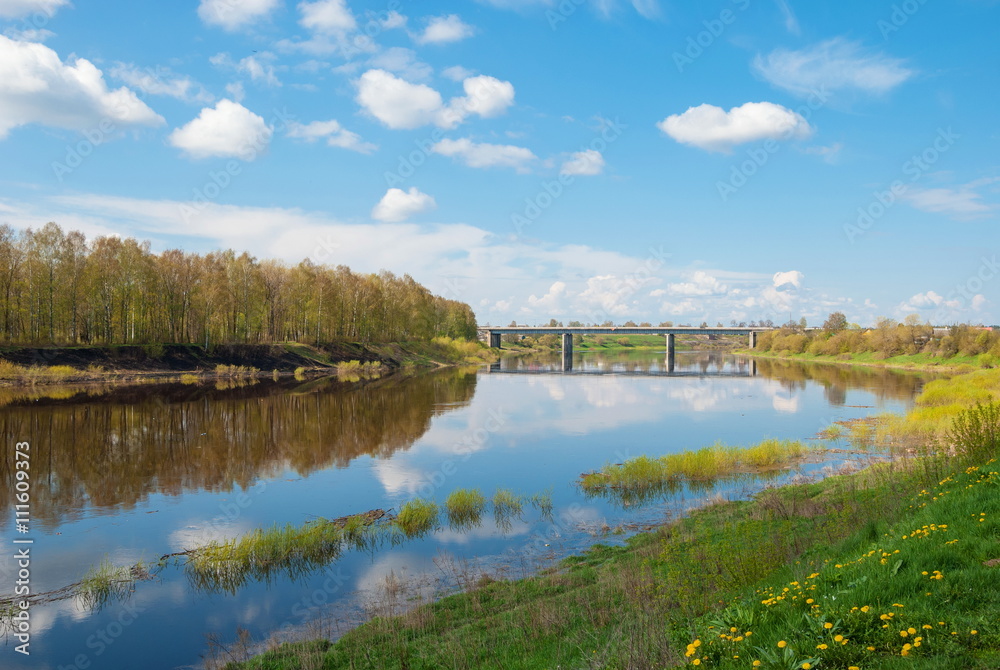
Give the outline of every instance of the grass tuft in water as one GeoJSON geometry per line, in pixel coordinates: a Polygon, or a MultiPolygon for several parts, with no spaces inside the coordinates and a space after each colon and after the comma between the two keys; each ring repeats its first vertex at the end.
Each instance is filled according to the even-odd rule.
{"type": "Polygon", "coordinates": [[[606,466],[599,471],[582,475],[581,486],[586,493],[594,495],[605,492],[609,489],[630,492],[639,492],[650,489],[669,489],[671,485],[684,481],[712,480],[742,473],[764,471],[781,466],[808,454],[809,448],[800,441],[768,439],[750,447],[742,448],[717,443],[711,447],[653,458],[644,455],[619,464],[606,466]]]}
{"type": "Polygon", "coordinates": [[[404,532],[407,537],[413,537],[428,532],[438,523],[439,509],[437,504],[431,501],[418,498],[403,504],[394,523],[404,532]]]}
{"type": "Polygon", "coordinates": [[[445,502],[445,508],[450,525],[455,529],[461,530],[479,524],[488,502],[481,492],[475,489],[457,489],[448,496],[445,502]]]}

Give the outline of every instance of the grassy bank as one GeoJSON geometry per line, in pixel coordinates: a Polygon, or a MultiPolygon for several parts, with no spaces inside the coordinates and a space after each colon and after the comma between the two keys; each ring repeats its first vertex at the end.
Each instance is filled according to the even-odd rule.
{"type": "Polygon", "coordinates": [[[440,337],[428,342],[378,343],[355,343],[345,342],[316,345],[289,343],[270,345],[222,345],[206,348],[194,345],[177,345],[165,344],[137,346],[0,347],[0,385],[33,385],[84,382],[127,382],[145,378],[173,378],[183,374],[189,381],[200,378],[220,379],[338,374],[349,378],[374,376],[405,367],[435,367],[445,365],[491,362],[497,358],[497,353],[476,342],[440,337]]]}
{"type": "Polygon", "coordinates": [[[984,365],[982,355],[966,355],[944,356],[925,353],[907,354],[885,357],[875,352],[845,353],[834,355],[803,353],[778,353],[770,352],[764,353],[754,350],[742,349],[735,352],[758,358],[763,358],[837,364],[856,365],[961,374],[977,369],[995,367],[991,359],[985,359],[989,365],[984,365]]]}
{"type": "Polygon", "coordinates": [[[767,489],[750,501],[719,503],[656,531],[635,536],[623,547],[598,546],[545,574],[519,581],[470,580],[465,592],[392,618],[376,618],[333,643],[322,641],[285,645],[229,669],[380,668],[635,668],[694,667],[795,669],[849,668],[992,668],[1000,665],[1000,627],[996,615],[1000,602],[1000,499],[999,495],[1000,407],[969,409],[975,401],[1000,400],[1000,376],[989,370],[933,383],[908,421],[914,426],[932,420],[920,413],[930,407],[943,407],[924,430],[926,441],[919,453],[813,483],[767,489]],[[948,430],[939,431],[941,416],[950,417],[948,430]]]}

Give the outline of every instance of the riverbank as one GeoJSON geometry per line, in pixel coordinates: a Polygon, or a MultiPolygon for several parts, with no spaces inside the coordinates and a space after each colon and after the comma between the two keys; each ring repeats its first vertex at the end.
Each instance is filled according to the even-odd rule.
{"type": "Polygon", "coordinates": [[[703,666],[725,668],[990,668],[1000,663],[1000,628],[994,615],[1000,604],[1000,589],[992,588],[1000,560],[1000,502],[994,493],[1000,482],[995,459],[1000,451],[1000,411],[968,410],[976,401],[1000,401],[1000,374],[991,369],[937,382],[904,420],[923,423],[927,409],[934,409],[937,430],[917,453],[899,449],[893,460],[815,482],[765,490],[749,501],[718,503],[662,528],[633,537],[622,547],[597,546],[536,577],[515,581],[469,578],[465,591],[397,617],[375,619],[332,643],[324,640],[284,645],[247,662],[229,664],[229,670],[290,670],[294,668],[492,668],[497,667],[650,668],[703,666]],[[939,432],[943,412],[968,418],[953,432],[939,432]],[[964,396],[969,387],[986,390],[986,395],[964,396]]]}
{"type": "Polygon", "coordinates": [[[0,347],[0,385],[25,385],[106,382],[118,383],[152,379],[169,379],[192,376],[199,379],[221,379],[320,375],[343,371],[362,374],[390,371],[406,367],[435,367],[474,362],[490,362],[499,358],[497,353],[474,342],[438,338],[431,342],[365,343],[342,342],[314,345],[291,343],[269,345],[233,344],[210,347],[177,344],[59,347],[0,347]]]}
{"type": "Polygon", "coordinates": [[[799,354],[762,353],[751,349],[740,349],[732,352],[757,358],[833,364],[898,369],[902,370],[934,372],[948,374],[962,374],[983,368],[976,356],[963,356],[943,357],[925,354],[902,355],[879,359],[877,354],[870,352],[852,354],[822,355],[805,353],[799,354]]]}

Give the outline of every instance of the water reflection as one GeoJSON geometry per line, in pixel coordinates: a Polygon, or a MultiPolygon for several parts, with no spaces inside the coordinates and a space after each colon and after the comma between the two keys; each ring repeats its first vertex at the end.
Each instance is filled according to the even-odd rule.
{"type": "Polygon", "coordinates": [[[627,349],[609,352],[588,352],[575,355],[571,369],[565,369],[561,356],[554,354],[505,358],[489,367],[489,373],[512,374],[552,373],[575,374],[619,374],[639,376],[714,377],[762,377],[778,381],[789,393],[784,397],[774,397],[774,408],[779,411],[795,412],[798,408],[794,392],[805,389],[809,382],[819,383],[824,388],[824,398],[833,406],[845,405],[849,388],[862,388],[877,392],[880,399],[910,400],[933,375],[885,368],[812,363],[773,359],[752,359],[748,357],[717,352],[686,352],[676,354],[672,364],[665,354],[657,355],[641,350],[631,351],[627,349]]]}
{"type": "MultiPolygon", "coordinates": [[[[97,395],[82,393],[12,401],[0,410],[0,435],[30,437],[32,448],[32,513],[35,523],[48,528],[78,517],[87,507],[105,513],[134,507],[155,492],[177,496],[191,490],[228,491],[236,487],[247,488],[259,478],[277,476],[289,468],[302,475],[332,466],[344,467],[361,455],[385,457],[408,447],[428,430],[432,417],[469,404],[476,389],[476,368],[465,368],[407,377],[396,376],[365,383],[345,384],[329,378],[306,382],[265,382],[234,388],[177,384],[135,388],[101,389],[97,395]]],[[[6,511],[12,503],[12,457],[6,457],[0,465],[0,499],[6,511]]],[[[13,449],[14,439],[9,439],[4,449],[13,449]]],[[[2,529],[14,515],[5,514],[2,529]]]]}

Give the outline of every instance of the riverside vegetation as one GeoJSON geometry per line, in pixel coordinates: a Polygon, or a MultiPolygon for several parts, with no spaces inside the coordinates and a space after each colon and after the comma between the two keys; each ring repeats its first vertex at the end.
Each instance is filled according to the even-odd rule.
{"type": "Polygon", "coordinates": [[[906,367],[949,367],[961,372],[979,368],[991,368],[1000,364],[1000,331],[965,324],[951,326],[944,335],[927,324],[921,324],[915,314],[900,323],[888,318],[879,318],[874,327],[865,329],[849,325],[842,313],[836,312],[829,316],[821,330],[806,331],[800,326],[788,324],[780,329],[760,333],[755,349],[751,352],[755,355],[768,354],[805,360],[824,360],[906,367]]]}
{"type": "MultiPolygon", "coordinates": [[[[542,574],[521,581],[468,580],[466,591],[398,616],[376,618],[333,643],[325,640],[280,645],[260,656],[225,666],[231,670],[285,670],[311,668],[645,668],[688,667],[794,669],[944,669],[993,668],[1000,665],[999,583],[1000,527],[1000,370],[984,370],[930,383],[905,417],[879,417],[838,430],[858,446],[882,451],[865,470],[808,483],[765,489],[751,500],[716,503],[662,528],[630,538],[624,546],[597,546],[542,574]]],[[[714,463],[729,461],[729,449],[714,449],[697,458],[697,473],[715,473],[714,463]]],[[[643,467],[672,476],[684,470],[649,459],[643,467]]]]}

